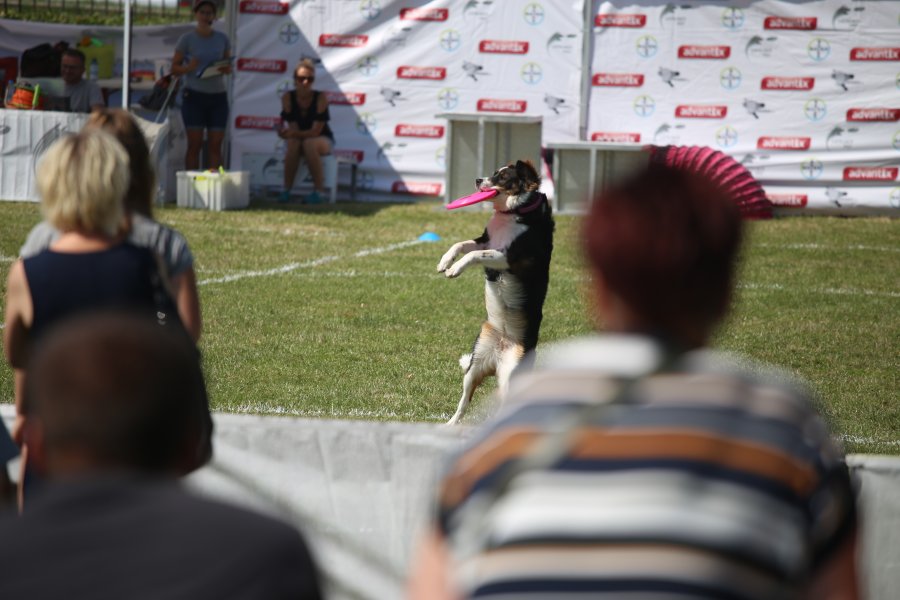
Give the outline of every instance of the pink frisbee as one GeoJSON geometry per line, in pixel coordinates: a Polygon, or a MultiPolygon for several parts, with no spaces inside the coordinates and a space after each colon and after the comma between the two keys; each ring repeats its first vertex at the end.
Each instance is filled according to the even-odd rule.
{"type": "Polygon", "coordinates": [[[483,201],[494,196],[498,193],[496,190],[488,190],[486,191],[480,191],[457,199],[446,205],[446,209],[450,210],[467,206],[483,201]]]}

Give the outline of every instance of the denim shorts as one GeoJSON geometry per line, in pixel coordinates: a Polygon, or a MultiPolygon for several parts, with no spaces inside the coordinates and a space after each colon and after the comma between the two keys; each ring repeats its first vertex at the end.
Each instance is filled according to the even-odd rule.
{"type": "Polygon", "coordinates": [[[184,123],[186,129],[203,129],[225,131],[227,126],[229,108],[228,103],[227,92],[215,93],[204,93],[188,89],[184,89],[181,112],[184,123]]]}

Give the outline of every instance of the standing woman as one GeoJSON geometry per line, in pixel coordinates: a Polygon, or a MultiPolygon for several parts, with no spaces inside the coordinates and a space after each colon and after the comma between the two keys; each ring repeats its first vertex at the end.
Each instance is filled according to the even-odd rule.
{"type": "Polygon", "coordinates": [[[315,78],[315,64],[308,58],[300,61],[294,72],[295,90],[287,92],[282,96],[282,111],[281,116],[287,127],[279,130],[278,135],[286,141],[286,148],[284,170],[284,189],[279,197],[279,202],[287,202],[290,198],[290,193],[302,157],[307,163],[315,189],[305,200],[309,203],[319,203],[324,192],[324,177],[321,156],[330,154],[334,144],[334,136],[328,124],[330,119],[327,97],[321,92],[312,88],[315,78]]]}
{"type": "Polygon", "coordinates": [[[177,76],[185,75],[182,108],[182,114],[187,134],[187,146],[185,165],[188,170],[200,169],[200,156],[205,130],[208,138],[208,167],[214,169],[223,165],[222,147],[228,120],[228,100],[224,76],[231,73],[231,65],[220,67],[214,76],[201,78],[202,71],[214,62],[230,58],[231,49],[230,42],[225,34],[213,30],[212,26],[216,18],[217,8],[213,0],[194,0],[194,14],[197,25],[195,30],[184,34],[177,43],[172,63],[172,72],[177,76]]]}

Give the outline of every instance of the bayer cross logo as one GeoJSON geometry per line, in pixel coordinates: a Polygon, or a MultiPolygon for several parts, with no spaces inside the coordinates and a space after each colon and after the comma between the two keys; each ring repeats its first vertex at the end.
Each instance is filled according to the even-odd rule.
{"type": "Polygon", "coordinates": [[[530,25],[535,26],[539,25],[544,21],[545,15],[545,11],[541,4],[537,3],[531,3],[525,6],[523,14],[525,22],[530,25]]]}
{"type": "Polygon", "coordinates": [[[814,98],[807,101],[804,105],[804,113],[807,119],[811,121],[821,121],[827,114],[827,105],[825,101],[819,98],[814,98]]]}
{"type": "Polygon", "coordinates": [[[361,0],[359,7],[360,12],[366,20],[374,20],[380,15],[381,11],[380,0],[361,0]]]}
{"type": "Polygon", "coordinates": [[[809,42],[807,46],[807,53],[812,60],[819,62],[826,60],[829,56],[831,52],[831,47],[829,42],[822,38],[815,38],[809,42]]]}
{"type": "Polygon", "coordinates": [[[900,131],[898,131],[894,133],[892,140],[892,145],[894,149],[900,151],[900,131]]]}
{"type": "Polygon", "coordinates": [[[285,44],[291,45],[297,42],[300,38],[300,30],[292,23],[285,23],[280,29],[278,35],[278,39],[285,44]]]}
{"type": "Polygon", "coordinates": [[[720,72],[720,82],[723,88],[731,90],[736,89],[741,85],[742,79],[742,73],[737,67],[727,67],[720,72]]]}
{"type": "Polygon", "coordinates": [[[358,115],[356,123],[356,128],[359,133],[366,134],[372,133],[377,127],[377,119],[370,113],[365,112],[358,115]]]}
{"type": "Polygon", "coordinates": [[[814,180],[819,178],[823,174],[824,168],[822,161],[815,159],[809,159],[802,162],[800,166],[800,170],[803,177],[808,180],[814,180]]]}
{"type": "Polygon", "coordinates": [[[741,28],[745,22],[745,16],[742,10],[738,8],[727,8],[723,13],[721,21],[724,27],[731,30],[736,30],[741,28]]]}
{"type": "Polygon", "coordinates": [[[439,43],[442,49],[448,52],[454,52],[460,48],[461,42],[461,38],[459,32],[454,29],[447,29],[440,34],[439,43]]]}
{"type": "Polygon", "coordinates": [[[890,192],[889,200],[891,207],[896,208],[900,208],[900,187],[896,187],[890,192]]]}
{"type": "Polygon", "coordinates": [[[378,73],[379,65],[377,58],[370,56],[366,56],[358,61],[357,66],[358,71],[366,77],[370,77],[378,73]]]}
{"type": "Polygon", "coordinates": [[[442,146],[436,150],[435,155],[435,163],[440,167],[445,167],[446,163],[446,146],[442,146]]]}
{"type": "Polygon", "coordinates": [[[459,103],[459,95],[455,88],[442,88],[438,94],[438,104],[442,110],[453,110],[459,103]]]}
{"type": "Polygon", "coordinates": [[[633,104],[634,111],[638,116],[645,117],[651,116],[655,111],[655,102],[653,98],[647,95],[643,95],[636,98],[633,104]]]}
{"type": "Polygon", "coordinates": [[[655,55],[658,50],[658,41],[652,36],[646,35],[641,37],[637,40],[636,47],[638,55],[644,58],[649,58],[655,55]]]}
{"type": "Polygon", "coordinates": [[[542,68],[539,64],[532,62],[524,64],[520,71],[520,75],[523,81],[528,84],[533,85],[537,84],[542,80],[543,76],[542,68]]]}
{"type": "Polygon", "coordinates": [[[735,145],[738,141],[738,133],[732,126],[724,126],[717,130],[716,135],[716,142],[720,147],[727,148],[735,145]]]}

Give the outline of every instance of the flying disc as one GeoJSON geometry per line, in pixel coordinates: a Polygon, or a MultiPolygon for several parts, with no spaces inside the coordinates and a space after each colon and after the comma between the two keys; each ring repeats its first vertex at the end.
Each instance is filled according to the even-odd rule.
{"type": "Polygon", "coordinates": [[[447,204],[446,208],[450,210],[467,206],[483,201],[494,196],[498,193],[496,190],[487,190],[485,191],[480,191],[457,199],[447,204]]]}

